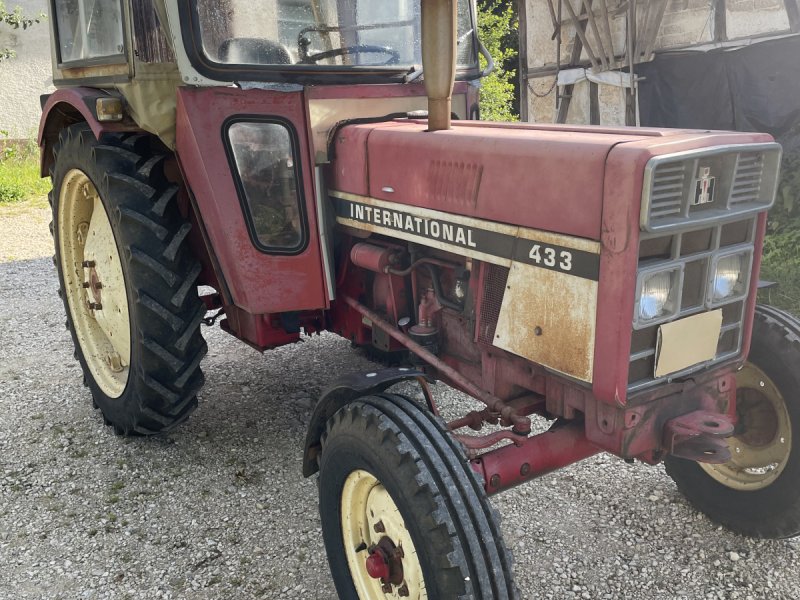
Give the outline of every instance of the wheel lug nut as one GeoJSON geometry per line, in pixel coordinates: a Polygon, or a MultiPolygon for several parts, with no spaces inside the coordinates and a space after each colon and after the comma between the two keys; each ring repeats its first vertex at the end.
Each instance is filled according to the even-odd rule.
{"type": "Polygon", "coordinates": [[[84,282],[83,281],[82,286],[85,289],[89,289],[91,286],[92,285],[88,282],[84,282]]]}
{"type": "Polygon", "coordinates": [[[88,306],[90,310],[102,310],[102,306],[100,303],[90,302],[88,306]]]}
{"type": "Polygon", "coordinates": [[[382,521],[378,521],[374,526],[374,531],[377,533],[383,533],[386,531],[384,525],[382,521]]]}
{"type": "Polygon", "coordinates": [[[108,354],[106,358],[106,362],[113,372],[122,372],[123,368],[121,356],[117,352],[113,352],[108,354]]]}
{"type": "Polygon", "coordinates": [[[402,597],[406,597],[410,595],[409,589],[408,588],[406,584],[404,583],[398,590],[398,595],[402,597]]]}
{"type": "Polygon", "coordinates": [[[382,591],[387,594],[392,592],[392,585],[388,583],[382,585],[382,591]]]}
{"type": "Polygon", "coordinates": [[[88,260],[84,260],[86,261],[83,261],[82,266],[85,268],[94,268],[96,265],[95,261],[88,260]]]}

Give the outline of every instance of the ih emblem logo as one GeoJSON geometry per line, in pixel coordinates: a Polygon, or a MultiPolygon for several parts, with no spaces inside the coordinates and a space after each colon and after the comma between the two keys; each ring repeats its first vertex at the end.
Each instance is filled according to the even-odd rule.
{"type": "Polygon", "coordinates": [[[711,176],[711,167],[700,167],[699,176],[696,183],[696,189],[693,201],[694,206],[712,203],[714,199],[715,184],[716,178],[711,176]]]}

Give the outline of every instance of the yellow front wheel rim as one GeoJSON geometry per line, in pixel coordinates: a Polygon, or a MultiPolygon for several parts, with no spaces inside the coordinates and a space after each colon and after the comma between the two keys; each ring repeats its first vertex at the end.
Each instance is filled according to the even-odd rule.
{"type": "Polygon", "coordinates": [[[59,258],[65,293],[75,334],[83,356],[94,380],[104,394],[110,398],[119,398],[125,390],[129,376],[131,357],[130,315],[123,271],[115,238],[108,215],[96,187],[85,173],[78,169],[72,169],[63,178],[59,193],[57,223],[59,258]]]}
{"type": "Polygon", "coordinates": [[[349,474],[344,483],[341,499],[341,522],[344,545],[350,571],[355,588],[361,600],[388,598],[418,600],[427,598],[422,569],[417,553],[400,511],[389,493],[376,477],[364,470],[356,470],[349,474]],[[376,554],[382,558],[386,557],[387,569],[392,573],[389,577],[377,578],[370,574],[367,561],[370,556],[376,554]]]}

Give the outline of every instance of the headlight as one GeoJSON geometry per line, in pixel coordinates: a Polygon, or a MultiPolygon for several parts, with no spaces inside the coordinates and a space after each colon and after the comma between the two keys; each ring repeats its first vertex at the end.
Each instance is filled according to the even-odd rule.
{"type": "Polygon", "coordinates": [[[678,270],[664,272],[659,272],[645,275],[641,285],[638,315],[640,322],[652,321],[674,313],[677,293],[678,270]]]}
{"type": "Polygon", "coordinates": [[[710,293],[712,303],[716,303],[745,295],[747,291],[748,277],[750,267],[749,252],[720,257],[715,266],[710,293]]]}

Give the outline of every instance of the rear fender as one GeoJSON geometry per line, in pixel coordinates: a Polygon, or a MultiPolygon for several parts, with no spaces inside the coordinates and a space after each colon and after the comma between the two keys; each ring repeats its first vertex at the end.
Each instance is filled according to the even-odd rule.
{"type": "Polygon", "coordinates": [[[48,96],[42,96],[42,109],[38,137],[41,158],[40,171],[41,178],[48,176],[53,160],[52,150],[58,139],[59,132],[74,123],[87,122],[98,141],[104,133],[132,132],[141,131],[137,124],[128,118],[118,122],[99,122],[96,113],[96,99],[106,97],[121,97],[114,93],[93,88],[77,87],[60,89],[48,96]]]}
{"type": "Polygon", "coordinates": [[[426,375],[422,372],[411,368],[401,367],[362,373],[353,373],[341,377],[324,391],[313,412],[309,425],[304,449],[303,466],[303,477],[309,477],[319,470],[318,459],[321,448],[321,438],[327,422],[339,409],[363,396],[377,394],[400,382],[414,380],[418,381],[422,390],[426,393],[426,375]]]}

